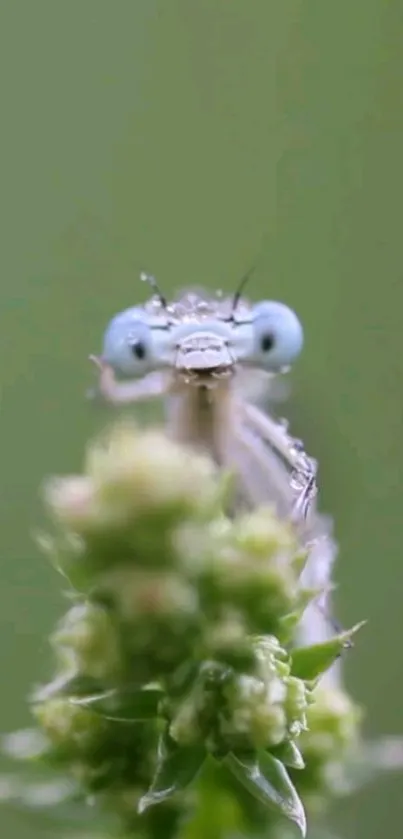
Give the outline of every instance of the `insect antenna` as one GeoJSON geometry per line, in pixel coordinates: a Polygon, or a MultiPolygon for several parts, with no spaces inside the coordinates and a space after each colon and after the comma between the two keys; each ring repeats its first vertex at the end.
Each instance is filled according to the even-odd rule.
{"type": "Polygon", "coordinates": [[[150,275],[145,272],[140,272],[140,280],[148,283],[157,296],[163,308],[167,310],[168,304],[166,298],[161,291],[154,276],[150,275]]]}
{"type": "Polygon", "coordinates": [[[242,277],[234,294],[232,302],[230,315],[232,319],[238,306],[244,289],[251,276],[256,269],[256,265],[253,265],[243,277],[242,277]]]}
{"type": "Polygon", "coordinates": [[[264,253],[267,244],[270,239],[270,231],[268,230],[265,234],[264,232],[258,254],[253,265],[241,279],[235,292],[232,301],[230,319],[232,319],[241,299],[242,294],[247,283],[259,264],[264,253]]]}

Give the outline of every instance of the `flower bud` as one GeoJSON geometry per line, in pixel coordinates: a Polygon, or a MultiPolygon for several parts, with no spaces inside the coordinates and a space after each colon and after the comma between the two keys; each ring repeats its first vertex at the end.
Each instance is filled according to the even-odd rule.
{"type": "Polygon", "coordinates": [[[286,737],[287,723],[286,714],[283,706],[286,690],[284,683],[280,679],[274,678],[268,683],[249,675],[235,676],[222,691],[225,704],[223,712],[220,716],[220,733],[230,749],[243,748],[247,749],[258,748],[267,748],[279,744],[286,737]]]}
{"type": "Polygon", "coordinates": [[[313,692],[313,701],[306,710],[308,728],[301,738],[300,742],[302,751],[323,761],[340,753],[346,748],[351,746],[358,736],[358,726],[361,718],[361,714],[358,708],[348,695],[343,690],[333,687],[326,687],[319,684],[313,692]]]}
{"type": "Polygon", "coordinates": [[[310,694],[304,682],[299,678],[290,675],[287,679],[287,693],[285,703],[289,725],[289,729],[292,736],[297,737],[307,726],[307,712],[310,694]]]}
{"type": "Polygon", "coordinates": [[[118,635],[116,624],[112,619],[110,614],[103,606],[86,602],[74,606],[66,615],[52,639],[54,648],[61,653],[62,662],[66,651],[67,655],[65,662],[69,661],[72,670],[83,675],[89,676],[97,680],[108,679],[119,670],[121,659],[120,641],[118,635]]]}
{"type": "Polygon", "coordinates": [[[56,518],[64,525],[77,533],[86,532],[90,523],[96,516],[94,493],[91,480],[85,476],[71,476],[62,478],[54,478],[45,484],[45,495],[47,502],[56,518]]]}
{"type": "Polygon", "coordinates": [[[359,709],[342,689],[319,685],[312,692],[313,700],[306,709],[307,729],[299,736],[298,745],[305,761],[305,768],[292,774],[294,782],[302,795],[306,806],[312,813],[323,811],[331,799],[341,789],[345,792],[343,778],[345,774],[349,755],[359,752],[359,724],[361,716],[359,709]]]}
{"type": "Polygon", "coordinates": [[[290,554],[292,555],[297,549],[295,535],[288,524],[277,517],[273,508],[269,507],[260,507],[259,509],[239,517],[234,526],[236,544],[241,550],[246,552],[256,559],[261,558],[263,562],[269,557],[275,556],[280,560],[283,556],[286,563],[290,554]]]}
{"type": "Polygon", "coordinates": [[[157,431],[139,433],[131,426],[122,424],[112,429],[104,442],[91,448],[87,457],[87,468],[94,485],[95,495],[106,504],[125,509],[128,514],[138,515],[142,512],[163,508],[171,512],[174,519],[189,513],[199,513],[216,495],[215,477],[216,471],[210,459],[191,452],[176,444],[157,431]]]}
{"type": "Polygon", "coordinates": [[[104,595],[111,597],[119,615],[125,622],[137,622],[141,616],[151,621],[162,617],[175,619],[179,617],[182,619],[187,616],[193,617],[198,607],[197,594],[193,587],[188,584],[175,572],[149,571],[127,567],[121,567],[105,573],[101,576],[98,590],[104,595]]]}
{"type": "Polygon", "coordinates": [[[77,705],[69,698],[55,698],[34,706],[34,713],[43,730],[55,747],[59,747],[68,751],[72,755],[77,752],[81,754],[92,748],[106,730],[106,723],[100,716],[77,705]]]}
{"type": "Polygon", "coordinates": [[[246,672],[255,665],[255,653],[244,622],[241,615],[233,611],[228,611],[228,613],[215,623],[213,623],[205,628],[203,640],[203,653],[207,659],[213,659],[227,664],[236,670],[246,672]]]}
{"type": "Polygon", "coordinates": [[[276,634],[280,627],[279,621],[295,609],[298,602],[299,588],[299,572],[294,563],[297,548],[294,537],[288,525],[276,519],[271,509],[264,509],[241,517],[232,524],[224,522],[216,532],[212,529],[210,551],[205,567],[205,575],[209,585],[210,602],[222,601],[227,602],[244,614],[252,632],[276,634]]]}
{"type": "Polygon", "coordinates": [[[244,748],[268,748],[276,746],[289,736],[296,737],[306,727],[306,710],[308,702],[308,691],[303,680],[290,676],[290,665],[286,651],[280,646],[278,639],[272,636],[255,639],[253,646],[255,666],[252,674],[234,675],[223,688],[224,708],[221,718],[221,731],[226,741],[244,748]]]}

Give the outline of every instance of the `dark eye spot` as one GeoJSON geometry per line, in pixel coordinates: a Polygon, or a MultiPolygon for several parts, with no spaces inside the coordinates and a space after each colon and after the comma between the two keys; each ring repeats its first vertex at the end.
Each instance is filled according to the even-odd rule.
{"type": "Polygon", "coordinates": [[[140,341],[135,342],[131,344],[131,349],[132,353],[138,360],[142,360],[145,358],[146,354],[146,349],[144,344],[140,341]]]}
{"type": "Polygon", "coordinates": [[[274,337],[272,333],[267,333],[261,337],[261,350],[265,353],[269,351],[274,347],[275,341],[274,337]]]}

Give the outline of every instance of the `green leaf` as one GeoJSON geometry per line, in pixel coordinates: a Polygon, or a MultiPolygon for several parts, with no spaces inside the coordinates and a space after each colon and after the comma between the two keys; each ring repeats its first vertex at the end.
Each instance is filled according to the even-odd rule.
{"type": "Polygon", "coordinates": [[[282,762],[266,752],[253,756],[238,755],[231,753],[226,756],[223,762],[244,786],[253,795],[263,804],[292,821],[298,828],[302,836],[306,836],[306,818],[302,803],[292,783],[282,762]]]}
{"type": "Polygon", "coordinates": [[[196,775],[204,762],[206,755],[205,749],[202,745],[180,746],[163,734],[160,741],[157,767],[153,781],[148,791],[140,800],[138,804],[138,813],[141,814],[150,807],[169,799],[176,793],[186,788],[196,775]]]}
{"type": "Polygon", "coordinates": [[[304,769],[305,764],[301,753],[294,741],[288,740],[276,747],[270,749],[270,753],[277,759],[281,761],[286,766],[295,769],[304,769]]]}
{"type": "Polygon", "coordinates": [[[34,690],[31,697],[33,702],[43,702],[54,697],[65,696],[84,697],[88,695],[102,694],[95,679],[80,674],[75,672],[71,673],[67,672],[56,676],[53,681],[42,686],[34,690]]]}
{"type": "Polygon", "coordinates": [[[296,628],[300,622],[302,615],[302,610],[297,610],[287,614],[279,619],[279,627],[277,631],[277,636],[282,644],[288,644],[292,639],[295,633],[296,628]]]}
{"type": "Polygon", "coordinates": [[[298,598],[298,602],[295,609],[291,612],[283,616],[279,620],[279,634],[282,642],[287,643],[291,640],[300,621],[308,605],[316,598],[323,593],[323,589],[319,588],[301,589],[298,598]]]}
{"type": "Polygon", "coordinates": [[[109,720],[124,722],[137,722],[157,718],[159,704],[164,695],[163,691],[158,688],[141,689],[125,690],[113,689],[100,693],[82,697],[71,698],[71,703],[87,708],[109,720]]]}
{"type": "Polygon", "coordinates": [[[361,622],[349,630],[341,633],[323,643],[305,647],[296,648],[291,652],[292,660],[292,675],[305,680],[310,681],[314,680],[328,669],[340,655],[343,650],[351,646],[351,639],[366,622],[361,622]]]}

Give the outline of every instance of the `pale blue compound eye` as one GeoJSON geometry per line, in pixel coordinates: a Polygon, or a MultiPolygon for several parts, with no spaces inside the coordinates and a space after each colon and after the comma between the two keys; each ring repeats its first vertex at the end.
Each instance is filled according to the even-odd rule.
{"type": "Polygon", "coordinates": [[[290,365],[300,353],[303,345],[303,330],[300,322],[293,310],[280,302],[262,301],[253,308],[253,316],[254,350],[253,360],[257,365],[269,370],[275,371],[290,365]]]}
{"type": "Polygon", "coordinates": [[[152,332],[144,317],[144,312],[139,307],[133,307],[118,314],[110,321],[104,334],[102,358],[108,364],[118,373],[128,376],[144,375],[153,365],[153,351],[152,332]]]}

